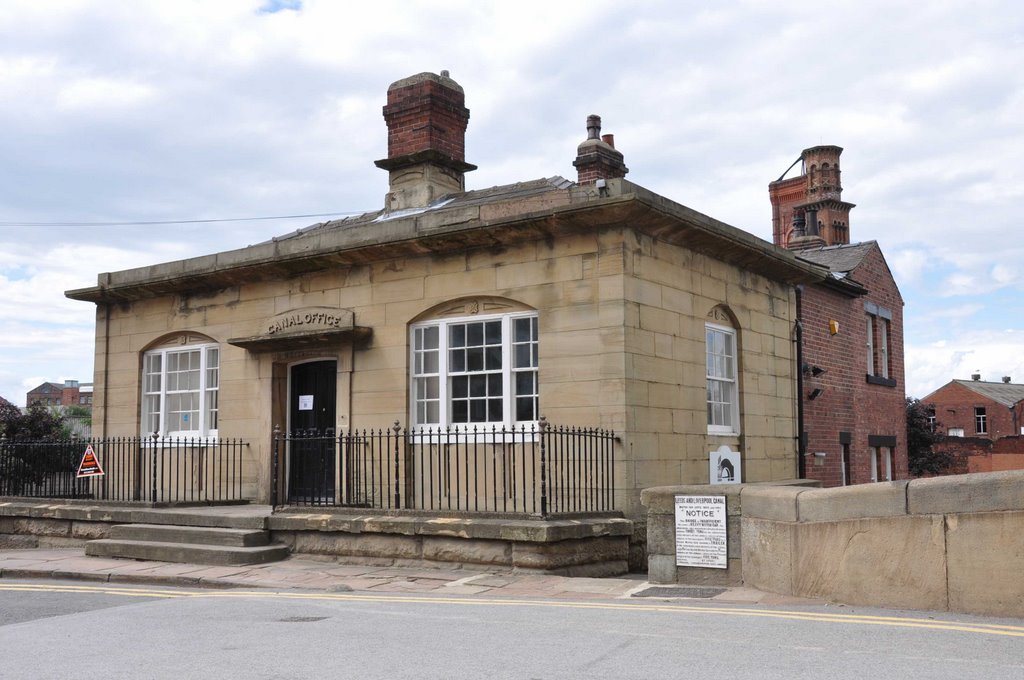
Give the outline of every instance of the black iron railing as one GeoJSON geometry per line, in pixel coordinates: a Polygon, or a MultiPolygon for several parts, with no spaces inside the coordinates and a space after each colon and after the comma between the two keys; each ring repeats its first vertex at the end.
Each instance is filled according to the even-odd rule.
{"type": "Polygon", "coordinates": [[[219,502],[243,500],[243,451],[249,444],[237,439],[198,439],[143,437],[34,441],[0,439],[0,496],[47,498],[68,498],[165,503],[219,502]],[[92,449],[104,474],[81,478],[77,476],[85,452],[88,447],[92,449]]]}
{"type": "Polygon", "coordinates": [[[475,513],[510,513],[546,516],[562,514],[614,511],[614,433],[607,430],[549,426],[543,419],[538,426],[503,429],[492,427],[406,430],[397,423],[391,428],[340,433],[308,431],[286,433],[276,430],[272,439],[273,497],[277,505],[337,506],[475,513]]]}

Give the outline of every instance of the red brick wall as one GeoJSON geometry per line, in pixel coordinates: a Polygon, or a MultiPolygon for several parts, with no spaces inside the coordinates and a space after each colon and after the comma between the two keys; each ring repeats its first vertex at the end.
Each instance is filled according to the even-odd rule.
{"type": "Polygon", "coordinates": [[[1002,404],[983,396],[956,382],[951,382],[921,400],[928,405],[933,405],[940,432],[947,433],[950,428],[962,428],[966,437],[982,437],[990,439],[1019,435],[1019,427],[1024,425],[1021,413],[1015,413],[1002,404]],[[975,407],[982,407],[986,408],[987,424],[987,434],[980,434],[976,432],[975,407]]]}
{"type": "MultiPolygon", "coordinates": [[[[801,301],[801,316],[803,331],[803,360],[806,365],[824,368],[826,372],[817,377],[805,376],[803,389],[804,429],[807,435],[806,476],[821,481],[827,486],[838,486],[842,480],[840,432],[850,432],[850,484],[871,482],[869,436],[895,437],[896,445],[893,451],[893,479],[908,477],[907,464],[902,301],[895,283],[879,250],[874,248],[850,277],[870,290],[867,296],[851,298],[818,285],[804,287],[801,301]],[[896,386],[869,384],[867,378],[865,299],[893,312],[889,332],[890,375],[896,386]],[[839,333],[831,335],[829,329],[829,320],[838,321],[839,333]],[[823,391],[814,401],[806,398],[817,387],[823,391]],[[814,453],[826,453],[823,458],[814,453]]],[[[879,468],[879,478],[883,477],[885,468],[879,468]]]]}
{"type": "Polygon", "coordinates": [[[438,151],[458,161],[465,161],[465,133],[469,118],[469,111],[464,104],[464,93],[432,80],[427,79],[389,90],[387,104],[384,108],[384,115],[388,128],[388,158],[395,158],[422,151],[431,150],[438,151]]]}
{"type": "Polygon", "coordinates": [[[782,247],[788,247],[791,231],[792,212],[795,206],[806,202],[806,177],[801,175],[790,179],[771,183],[769,187],[769,196],[772,207],[773,242],[782,247]]]}
{"type": "Polygon", "coordinates": [[[1024,469],[1024,436],[1001,437],[995,441],[979,437],[948,437],[935,445],[934,449],[952,454],[954,463],[944,474],[955,474],[1012,470],[1024,469]]]}

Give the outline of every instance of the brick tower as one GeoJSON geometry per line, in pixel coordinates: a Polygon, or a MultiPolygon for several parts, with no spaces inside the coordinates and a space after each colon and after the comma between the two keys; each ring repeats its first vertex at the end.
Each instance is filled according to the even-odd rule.
{"type": "Polygon", "coordinates": [[[801,163],[801,175],[784,180],[785,174],[777,180],[769,184],[769,193],[772,207],[773,241],[776,245],[791,249],[798,249],[850,243],[849,212],[855,205],[841,200],[842,193],[840,159],[843,148],[836,146],[817,146],[804,150],[797,162],[801,163]]]}

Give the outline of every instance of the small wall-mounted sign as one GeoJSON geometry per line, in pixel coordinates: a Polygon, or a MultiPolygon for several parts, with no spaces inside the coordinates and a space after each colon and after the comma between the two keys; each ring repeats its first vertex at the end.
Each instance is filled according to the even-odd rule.
{"type": "Polygon", "coordinates": [[[714,484],[737,484],[742,482],[741,458],[740,452],[731,450],[728,445],[724,445],[709,454],[709,483],[714,484]]]}
{"type": "Polygon", "coordinates": [[[303,411],[313,411],[313,395],[300,395],[299,398],[298,410],[303,411]]]}
{"type": "Polygon", "coordinates": [[[685,567],[728,568],[727,528],[726,515],[726,496],[695,496],[675,495],[675,519],[676,565],[685,567]]]}

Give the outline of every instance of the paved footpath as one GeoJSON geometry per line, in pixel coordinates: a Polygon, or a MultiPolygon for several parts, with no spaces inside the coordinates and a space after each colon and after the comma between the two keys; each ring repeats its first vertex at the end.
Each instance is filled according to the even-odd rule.
{"type": "MultiPolygon", "coordinates": [[[[235,587],[407,593],[468,596],[479,595],[524,598],[603,599],[634,597],[653,587],[642,574],[611,578],[581,578],[531,573],[478,571],[471,568],[434,567],[388,567],[345,564],[302,556],[293,556],[283,561],[259,565],[233,566],[214,566],[85,556],[82,548],[0,550],[0,578],[27,578],[72,579],[104,582],[161,584],[194,587],[235,587]]],[[[734,587],[702,600],[750,604],[815,604],[819,601],[772,594],[744,587],[734,587]]],[[[673,590],[658,590],[653,592],[673,594],[673,590]]]]}

